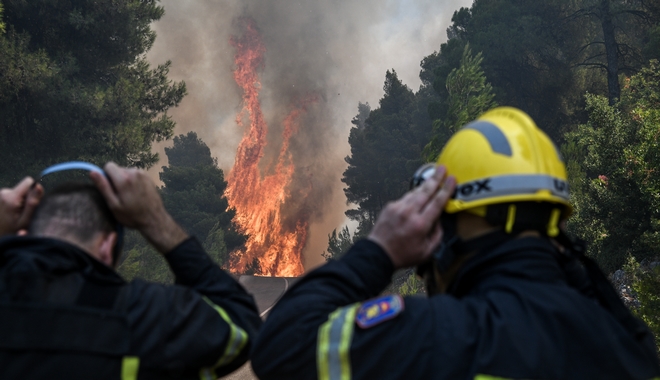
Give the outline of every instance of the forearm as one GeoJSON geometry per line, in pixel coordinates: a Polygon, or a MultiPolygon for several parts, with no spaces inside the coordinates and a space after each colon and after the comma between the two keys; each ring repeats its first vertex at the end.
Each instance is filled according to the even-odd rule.
{"type": "Polygon", "coordinates": [[[240,319],[239,324],[248,329],[256,329],[261,323],[254,300],[236,280],[224,271],[208,256],[199,242],[193,237],[189,237],[164,256],[176,278],[176,283],[190,288],[209,299],[210,301],[226,310],[235,318],[240,319]]]}
{"type": "Polygon", "coordinates": [[[330,262],[323,266],[313,271],[300,280],[286,295],[284,299],[312,296],[317,300],[322,296],[324,304],[329,304],[335,308],[377,296],[390,282],[394,269],[391,261],[381,247],[372,241],[360,240],[339,260],[330,262]]]}
{"type": "Polygon", "coordinates": [[[166,254],[172,251],[178,246],[190,237],[174,220],[169,214],[163,210],[160,215],[152,217],[153,223],[146,224],[139,229],[144,238],[148,240],[161,254],[166,254]]]}
{"type": "Polygon", "coordinates": [[[360,241],[350,249],[348,253],[339,260],[328,263],[305,276],[288,291],[271,312],[259,335],[252,357],[253,368],[260,377],[265,379],[286,378],[306,378],[316,371],[317,334],[320,327],[336,309],[377,296],[389,283],[394,269],[391,261],[377,244],[369,241],[360,241]]]}

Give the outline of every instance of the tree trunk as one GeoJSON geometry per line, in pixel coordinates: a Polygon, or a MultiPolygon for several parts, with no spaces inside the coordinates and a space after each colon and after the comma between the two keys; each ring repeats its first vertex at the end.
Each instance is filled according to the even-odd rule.
{"type": "Polygon", "coordinates": [[[612,105],[620,98],[620,87],[618,79],[618,47],[615,36],[615,29],[612,19],[610,7],[610,0],[601,0],[600,8],[601,16],[601,23],[602,27],[606,52],[608,89],[609,104],[612,105]]]}

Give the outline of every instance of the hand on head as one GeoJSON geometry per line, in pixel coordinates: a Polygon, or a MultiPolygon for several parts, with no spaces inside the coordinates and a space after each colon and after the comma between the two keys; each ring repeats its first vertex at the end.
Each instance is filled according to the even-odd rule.
{"type": "Polygon", "coordinates": [[[134,168],[123,168],[111,162],[105,165],[104,170],[110,180],[100,173],[90,171],[90,176],[105,198],[111,210],[119,222],[128,227],[136,229],[142,233],[161,253],[166,253],[187,238],[187,234],[177,225],[166,210],[156,187],[145,171],[134,168]]]}
{"type": "Polygon", "coordinates": [[[35,184],[35,180],[30,177],[26,177],[13,188],[4,188],[0,190],[0,235],[13,234],[17,233],[19,230],[27,228],[33,213],[43,195],[43,187],[39,184],[35,184]]]}
{"type": "Polygon", "coordinates": [[[90,176],[97,187],[101,192],[118,221],[128,227],[138,229],[147,228],[165,212],[158,190],[145,171],[134,168],[123,168],[111,162],[104,166],[104,170],[110,180],[100,173],[96,172],[90,172],[90,176]]]}
{"type": "Polygon", "coordinates": [[[443,234],[439,221],[443,208],[454,192],[456,181],[453,176],[446,176],[446,170],[444,166],[439,166],[432,177],[428,179],[420,186],[409,192],[398,200],[390,203],[385,207],[379,216],[368,238],[381,246],[388,255],[397,269],[418,265],[426,261],[441,241],[443,234]]]}

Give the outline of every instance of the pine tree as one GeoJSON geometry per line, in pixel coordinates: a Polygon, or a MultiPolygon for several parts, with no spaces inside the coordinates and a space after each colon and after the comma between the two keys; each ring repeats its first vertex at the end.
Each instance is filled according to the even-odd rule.
{"type": "Polygon", "coordinates": [[[462,59],[459,67],[452,70],[446,79],[446,87],[448,94],[448,108],[445,118],[434,121],[433,126],[433,135],[430,141],[423,150],[424,159],[428,162],[435,161],[445,143],[452,134],[469,122],[475,119],[484,112],[496,106],[495,97],[492,86],[488,83],[484,72],[481,66],[483,59],[480,52],[474,57],[468,43],[464,49],[462,59]]]}
{"type": "Polygon", "coordinates": [[[344,226],[338,234],[335,228],[332,233],[328,235],[328,249],[321,254],[326,260],[337,259],[344,255],[353,244],[354,240],[351,236],[348,226],[344,226]]]}
{"type": "Polygon", "coordinates": [[[171,138],[175,122],[167,115],[168,109],[179,104],[186,92],[185,83],[173,83],[168,77],[170,62],[151,68],[145,56],[156,38],[150,24],[162,17],[164,11],[155,0],[130,0],[122,1],[98,0],[74,1],[3,1],[6,32],[0,36],[0,162],[0,183],[10,184],[28,173],[37,173],[46,166],[66,160],[83,160],[101,164],[111,160],[126,166],[149,167],[158,161],[157,154],[151,152],[151,143],[171,138]]]}
{"type": "Polygon", "coordinates": [[[408,190],[410,176],[421,164],[421,146],[428,140],[428,133],[424,131],[424,126],[415,123],[415,114],[417,110],[417,99],[412,91],[400,81],[395,71],[386,72],[383,97],[379,102],[379,108],[371,110],[367,119],[362,123],[359,119],[364,116],[365,106],[361,108],[348,138],[352,154],[345,159],[349,166],[343,174],[342,181],[348,186],[344,189],[348,202],[358,207],[345,213],[349,218],[360,223],[360,229],[364,230],[370,226],[387,202],[398,198],[408,190]]]}
{"type": "MultiPolygon", "coordinates": [[[[228,203],[223,194],[227,185],[222,170],[217,167],[217,160],[211,156],[210,148],[193,132],[175,137],[173,147],[164,149],[169,160],[169,165],[163,167],[159,177],[165,185],[160,189],[164,205],[173,218],[190,234],[196,236],[212,259],[219,265],[227,264],[230,252],[244,245],[246,237],[239,232],[233,220],[235,212],[228,207],[228,203]]],[[[118,270],[125,278],[131,279],[137,277],[152,281],[169,283],[174,279],[165,260],[143,239],[134,231],[129,231],[125,245],[125,260],[119,265],[118,270]]]]}
{"type": "Polygon", "coordinates": [[[223,196],[227,185],[223,172],[217,165],[217,160],[211,156],[210,149],[193,131],[187,134],[175,137],[173,147],[164,149],[169,161],[169,166],[163,166],[159,178],[165,183],[161,191],[164,204],[177,222],[191,234],[196,236],[202,242],[207,241],[212,234],[209,244],[221,250],[222,243],[217,240],[221,235],[226,245],[225,250],[230,252],[239,247],[245,242],[245,236],[239,233],[233,221],[235,211],[229,208],[227,199],[223,196]]]}

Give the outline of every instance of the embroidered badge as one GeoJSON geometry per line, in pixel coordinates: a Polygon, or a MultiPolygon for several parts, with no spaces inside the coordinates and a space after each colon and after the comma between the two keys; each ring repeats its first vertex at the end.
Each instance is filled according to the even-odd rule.
{"type": "Polygon", "coordinates": [[[359,308],[356,315],[356,323],[363,329],[369,328],[395,317],[404,310],[404,303],[403,298],[399,295],[389,295],[366,301],[359,308]]]}

